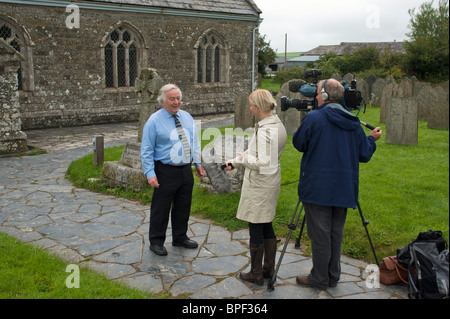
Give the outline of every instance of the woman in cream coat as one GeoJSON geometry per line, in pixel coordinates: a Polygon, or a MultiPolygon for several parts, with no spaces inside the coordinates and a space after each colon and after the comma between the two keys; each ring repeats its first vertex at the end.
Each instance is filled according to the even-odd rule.
{"type": "Polygon", "coordinates": [[[262,285],[265,278],[271,278],[274,272],[275,260],[277,245],[276,236],[273,229],[272,222],[275,216],[278,197],[280,190],[281,173],[279,160],[286,144],[287,134],[284,126],[277,115],[273,114],[275,102],[270,92],[263,90],[256,90],[249,97],[250,110],[259,121],[255,127],[255,132],[248,146],[248,150],[243,153],[238,153],[236,158],[228,161],[225,170],[232,170],[231,164],[235,167],[245,166],[245,171],[238,211],[236,218],[249,222],[251,266],[250,272],[239,274],[242,279],[262,285]],[[264,255],[264,266],[261,265],[264,255]]]}

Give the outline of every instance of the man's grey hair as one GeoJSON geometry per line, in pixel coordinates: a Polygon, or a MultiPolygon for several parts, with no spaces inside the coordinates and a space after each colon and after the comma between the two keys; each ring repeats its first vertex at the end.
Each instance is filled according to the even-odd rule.
{"type": "Polygon", "coordinates": [[[326,83],[326,91],[328,94],[328,100],[335,102],[340,102],[344,96],[344,88],[341,83],[340,83],[336,80],[332,79],[328,79],[326,83]]]}
{"type": "Polygon", "coordinates": [[[178,86],[174,84],[165,84],[159,91],[157,101],[161,106],[162,104],[162,102],[166,102],[166,93],[174,89],[178,89],[180,93],[181,98],[182,97],[182,93],[178,86]]]}

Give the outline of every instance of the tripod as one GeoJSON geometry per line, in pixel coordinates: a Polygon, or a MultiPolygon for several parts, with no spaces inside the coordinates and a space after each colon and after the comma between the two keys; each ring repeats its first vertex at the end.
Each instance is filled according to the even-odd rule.
{"type": "MultiPolygon", "coordinates": [[[[269,280],[267,288],[268,291],[274,291],[274,284],[276,280],[277,274],[281,265],[281,263],[293,232],[297,227],[304,207],[302,204],[299,214],[297,215],[298,208],[300,205],[300,199],[296,206],[294,213],[288,226],[289,230],[288,237],[287,237],[282,251],[280,256],[273,276],[269,280]],[[293,223],[295,219],[295,224],[293,223]]],[[[380,266],[367,228],[369,221],[364,219],[364,218],[359,202],[357,202],[357,206],[361,219],[363,225],[365,229],[372,251],[376,262],[378,266],[380,266]]],[[[302,224],[299,235],[295,242],[295,248],[300,250],[300,242],[306,221],[306,215],[303,218],[302,224]]]]}

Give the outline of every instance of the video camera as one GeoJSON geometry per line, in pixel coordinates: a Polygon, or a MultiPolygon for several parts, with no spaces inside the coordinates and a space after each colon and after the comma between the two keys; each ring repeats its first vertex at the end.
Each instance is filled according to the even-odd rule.
{"type": "MultiPolygon", "coordinates": [[[[294,108],[300,111],[308,112],[314,109],[318,108],[318,102],[316,98],[317,94],[317,84],[322,73],[320,69],[304,70],[304,79],[313,78],[313,83],[305,84],[306,82],[302,80],[289,81],[289,91],[295,93],[300,93],[304,96],[313,99],[290,99],[286,97],[281,97],[281,110],[286,111],[290,108],[294,108]]],[[[357,110],[359,114],[363,100],[360,91],[357,91],[357,85],[356,80],[352,80],[350,86],[345,82],[340,82],[344,87],[344,97],[340,103],[344,107],[349,111],[353,111],[357,110]]]]}

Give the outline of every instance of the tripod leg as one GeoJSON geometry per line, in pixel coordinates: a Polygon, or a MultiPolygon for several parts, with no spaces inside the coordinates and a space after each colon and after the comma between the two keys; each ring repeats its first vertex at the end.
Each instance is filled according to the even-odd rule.
{"type": "Polygon", "coordinates": [[[365,220],[360,206],[359,202],[357,202],[357,206],[361,219],[362,223],[364,227],[370,244],[375,260],[377,265],[379,266],[379,264],[375,251],[368,231],[367,226],[370,223],[366,220],[365,220]]]}
{"type": "Polygon", "coordinates": [[[290,230],[287,237],[282,251],[277,264],[275,271],[273,275],[269,280],[267,288],[268,291],[273,291],[274,289],[274,284],[276,280],[277,274],[281,265],[281,263],[288,245],[291,236],[293,231],[297,228],[301,214],[303,210],[303,204],[300,210],[299,215],[295,218],[297,214],[298,208],[300,204],[300,200],[299,200],[296,206],[296,208],[293,216],[292,217],[290,225],[289,223],[289,228],[290,230]],[[295,224],[293,224],[293,223],[295,219],[295,224]]]}
{"type": "Polygon", "coordinates": [[[305,224],[306,220],[306,214],[303,218],[303,219],[300,231],[298,236],[295,242],[295,247],[296,249],[300,249],[301,247],[300,243],[301,239],[305,224]]]}

